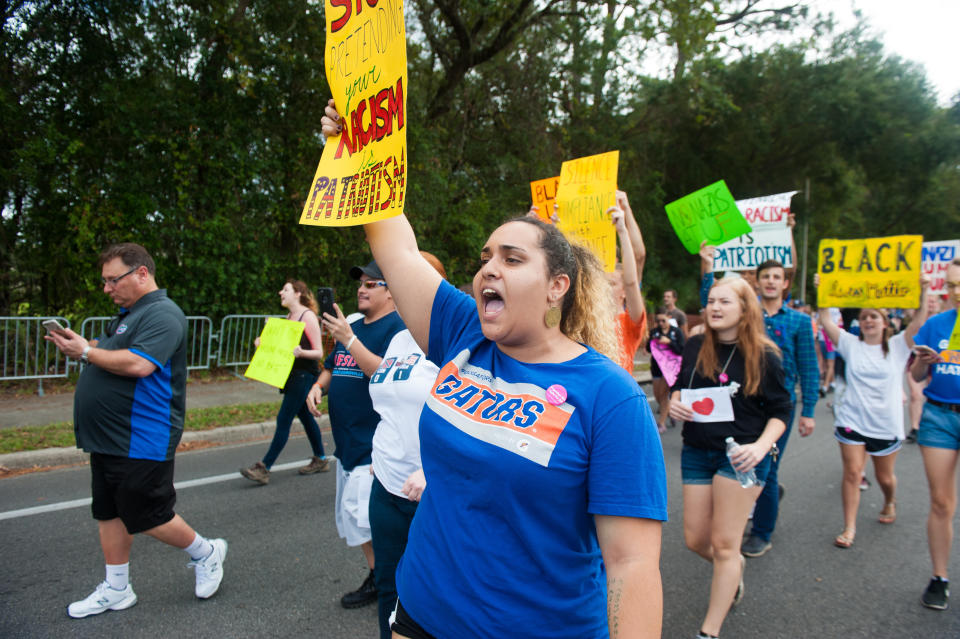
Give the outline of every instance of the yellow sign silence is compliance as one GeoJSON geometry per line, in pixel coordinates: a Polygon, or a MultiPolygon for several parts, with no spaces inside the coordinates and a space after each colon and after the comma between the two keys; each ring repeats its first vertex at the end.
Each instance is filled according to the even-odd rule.
{"type": "Polygon", "coordinates": [[[559,221],[558,228],[571,240],[589,247],[600,260],[607,272],[614,272],[616,263],[616,232],[607,210],[616,203],[616,197],[619,151],[613,151],[568,161],[562,164],[559,185],[556,194],[559,221]]]}

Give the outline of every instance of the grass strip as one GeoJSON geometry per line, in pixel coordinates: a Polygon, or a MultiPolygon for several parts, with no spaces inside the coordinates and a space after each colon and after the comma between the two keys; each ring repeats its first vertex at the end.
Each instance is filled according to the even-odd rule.
{"type": "MultiPolygon", "coordinates": [[[[272,402],[198,408],[188,410],[185,418],[185,431],[200,431],[223,427],[270,421],[276,417],[281,402],[272,402]]],[[[0,429],[0,454],[37,450],[56,447],[67,447],[75,445],[73,423],[68,421],[41,426],[33,426],[18,428],[0,429]]],[[[321,410],[326,412],[326,396],[321,404],[321,410]]]]}

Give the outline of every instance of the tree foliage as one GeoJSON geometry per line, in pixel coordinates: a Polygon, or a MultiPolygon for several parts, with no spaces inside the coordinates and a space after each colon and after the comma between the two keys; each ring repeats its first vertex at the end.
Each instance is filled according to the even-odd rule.
{"type": "MultiPolygon", "coordinates": [[[[859,26],[848,33],[831,33],[829,19],[809,14],[802,4],[769,0],[507,0],[412,0],[407,7],[409,74],[408,110],[409,180],[407,209],[424,249],[437,253],[458,285],[473,275],[478,248],[494,225],[529,206],[528,181],[558,174],[563,159],[614,149],[621,150],[620,186],[628,192],[650,250],[643,288],[654,295],[667,285],[681,290],[681,301],[695,304],[697,260],[682,256],[662,204],[722,177],[739,198],[812,186],[809,210],[796,198],[793,207],[810,225],[811,259],[818,239],[912,232],[934,239],[953,238],[960,216],[960,99],[948,108],[938,106],[921,69],[888,53],[859,26]],[[656,58],[671,66],[663,78],[647,75],[643,66],[656,58]],[[811,38],[760,47],[786,33],[806,29],[811,38]]],[[[109,312],[109,302],[99,291],[95,256],[109,242],[131,240],[145,244],[157,258],[160,282],[191,315],[276,310],[275,292],[287,276],[335,287],[349,310],[354,296],[347,269],[370,259],[360,229],[330,230],[296,224],[323,142],[318,127],[329,92],[323,73],[324,15],[317,0],[173,1],[49,0],[4,3],[0,41],[0,163],[0,315],[52,313],[80,316],[109,312]]]]}

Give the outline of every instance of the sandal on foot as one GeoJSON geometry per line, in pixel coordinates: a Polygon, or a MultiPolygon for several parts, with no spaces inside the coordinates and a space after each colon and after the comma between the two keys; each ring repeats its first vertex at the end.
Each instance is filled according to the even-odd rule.
{"type": "Polygon", "coordinates": [[[845,549],[849,548],[853,545],[855,536],[855,531],[845,530],[837,536],[834,541],[834,546],[845,549]]]}
{"type": "Polygon", "coordinates": [[[891,524],[895,522],[897,517],[896,510],[896,501],[885,504],[878,517],[878,522],[882,524],[891,524]]]}

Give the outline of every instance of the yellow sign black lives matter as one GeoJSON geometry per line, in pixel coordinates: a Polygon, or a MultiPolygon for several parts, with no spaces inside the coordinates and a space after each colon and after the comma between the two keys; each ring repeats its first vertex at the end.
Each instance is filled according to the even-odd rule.
{"type": "Polygon", "coordinates": [[[821,240],[818,251],[818,270],[820,277],[818,292],[818,307],[896,308],[917,308],[920,299],[921,253],[923,237],[919,235],[896,236],[848,240],[828,239],[821,240]]]}

